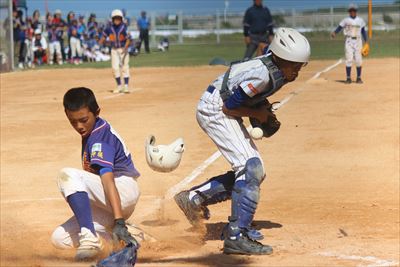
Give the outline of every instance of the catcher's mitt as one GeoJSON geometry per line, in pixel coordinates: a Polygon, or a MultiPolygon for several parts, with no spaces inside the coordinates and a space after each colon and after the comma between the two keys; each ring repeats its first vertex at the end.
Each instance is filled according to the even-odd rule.
{"type": "Polygon", "coordinates": [[[362,56],[366,57],[368,56],[370,52],[370,48],[369,43],[365,43],[362,48],[361,52],[362,56]]]}
{"type": "Polygon", "coordinates": [[[249,118],[251,124],[253,128],[257,127],[262,129],[263,131],[263,137],[270,137],[276,133],[279,129],[281,124],[274,113],[273,114],[272,104],[270,104],[267,99],[266,102],[262,105],[267,105],[270,112],[270,114],[267,121],[263,123],[254,118],[249,118]]]}
{"type": "Polygon", "coordinates": [[[132,267],[135,265],[137,256],[137,248],[134,244],[130,243],[123,249],[117,252],[113,253],[108,257],[104,259],[97,263],[98,264],[94,267],[132,267]]]}

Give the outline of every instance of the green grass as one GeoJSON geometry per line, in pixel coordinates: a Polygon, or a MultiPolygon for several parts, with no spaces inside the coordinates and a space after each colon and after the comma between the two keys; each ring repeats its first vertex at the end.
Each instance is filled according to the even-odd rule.
{"type": "MultiPolygon", "coordinates": [[[[213,35],[204,36],[197,38],[186,38],[183,45],[172,45],[169,51],[164,53],[160,52],[153,52],[149,54],[141,54],[130,59],[130,65],[134,67],[163,66],[184,66],[207,65],[212,58],[217,57],[230,61],[241,59],[244,53],[244,46],[242,34],[233,34],[228,36],[221,36],[221,44],[215,44],[216,37],[213,35]]],[[[312,53],[311,60],[316,59],[336,59],[344,56],[344,37],[341,35],[332,41],[327,32],[313,32],[305,34],[311,43],[312,53]]],[[[386,32],[375,32],[371,42],[371,58],[392,57],[400,57],[400,30],[386,32]]],[[[44,66],[36,69],[47,68],[110,68],[110,62],[101,62],[97,63],[87,63],[77,66],[68,64],[61,66],[44,66]]]]}

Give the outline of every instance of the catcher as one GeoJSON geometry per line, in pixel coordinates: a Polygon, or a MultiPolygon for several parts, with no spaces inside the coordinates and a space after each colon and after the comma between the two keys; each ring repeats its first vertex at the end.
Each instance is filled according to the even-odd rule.
{"type": "Polygon", "coordinates": [[[252,222],[258,203],[260,195],[260,186],[265,177],[264,167],[260,155],[243,122],[243,117],[249,117],[253,123],[264,128],[264,137],[272,136],[279,128],[280,124],[271,110],[271,106],[266,98],[272,95],[287,83],[295,80],[300,70],[308,62],[310,54],[310,45],[306,38],[294,29],[286,28],[279,28],[270,46],[270,53],[244,62],[232,64],[226,73],[220,76],[210,84],[202,96],[197,108],[197,119],[200,126],[216,145],[224,157],[232,165],[232,170],[224,174],[212,178],[204,183],[179,193],[174,197],[177,204],[192,225],[199,226],[203,219],[208,219],[210,215],[207,206],[232,198],[231,215],[223,233],[224,245],[223,253],[255,255],[272,253],[272,248],[257,241],[263,239],[263,235],[258,231],[252,228],[252,222]]]}
{"type": "Polygon", "coordinates": [[[362,18],[357,16],[357,5],[351,3],[348,9],[349,16],[341,21],[339,25],[334,32],[331,33],[331,37],[335,38],[340,31],[344,30],[345,40],[346,71],[346,79],[345,84],[352,84],[351,75],[351,71],[353,60],[355,61],[357,72],[357,76],[356,83],[360,84],[364,83],[361,78],[362,66],[362,56],[368,56],[369,52],[369,45],[367,41],[367,35],[365,29],[366,24],[362,18]],[[364,40],[364,45],[363,47],[361,36],[364,40]]]}

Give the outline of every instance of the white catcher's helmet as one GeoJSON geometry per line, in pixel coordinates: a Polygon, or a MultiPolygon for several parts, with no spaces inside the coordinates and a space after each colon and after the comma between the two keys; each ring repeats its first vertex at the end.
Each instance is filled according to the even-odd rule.
{"type": "Polygon", "coordinates": [[[304,35],[300,34],[297,30],[290,28],[278,28],[275,34],[273,41],[271,42],[270,49],[276,56],[285,60],[295,62],[302,62],[307,63],[310,57],[311,49],[308,41],[304,35]]]}
{"type": "Polygon", "coordinates": [[[118,17],[119,17],[123,18],[123,14],[121,10],[117,9],[113,10],[111,14],[111,18],[118,17]]]}
{"type": "Polygon", "coordinates": [[[155,145],[157,139],[151,134],[146,141],[145,148],[146,155],[146,159],[148,164],[153,170],[161,172],[170,172],[176,169],[180,163],[184,149],[184,142],[182,138],[179,138],[172,143],[168,145],[155,145]]]}

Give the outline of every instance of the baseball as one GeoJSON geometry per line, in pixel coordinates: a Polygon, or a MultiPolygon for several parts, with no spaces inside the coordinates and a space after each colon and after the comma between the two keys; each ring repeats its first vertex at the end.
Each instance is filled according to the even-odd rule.
{"type": "Polygon", "coordinates": [[[251,128],[250,134],[253,139],[257,140],[262,139],[263,135],[263,130],[261,128],[257,127],[252,129],[251,128]]]}

